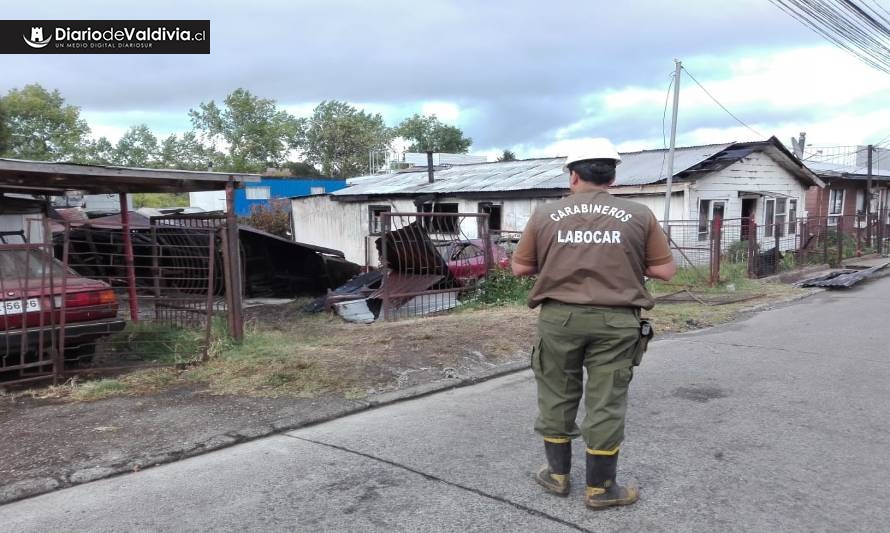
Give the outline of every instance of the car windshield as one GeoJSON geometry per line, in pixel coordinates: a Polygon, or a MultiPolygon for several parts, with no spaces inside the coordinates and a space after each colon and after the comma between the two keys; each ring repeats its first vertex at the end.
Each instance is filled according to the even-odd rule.
{"type": "Polygon", "coordinates": [[[60,262],[37,250],[21,249],[0,249],[0,278],[8,282],[13,282],[26,279],[41,279],[45,276],[61,277],[63,273],[74,274],[71,270],[64,267],[60,262]],[[52,265],[52,271],[50,275],[50,265],[52,265]]]}

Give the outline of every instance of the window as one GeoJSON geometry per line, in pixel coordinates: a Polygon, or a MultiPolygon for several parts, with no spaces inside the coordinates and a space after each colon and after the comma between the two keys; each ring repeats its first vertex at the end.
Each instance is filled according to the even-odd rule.
{"type": "Polygon", "coordinates": [[[788,234],[792,235],[796,234],[797,224],[797,199],[789,199],[788,218],[788,234]]]}
{"type": "Polygon", "coordinates": [[[699,207],[698,236],[698,241],[704,241],[708,240],[712,223],[716,217],[724,218],[725,208],[725,201],[721,200],[700,200],[699,207]]]}
{"type": "Polygon", "coordinates": [[[842,214],[843,210],[844,196],[844,189],[831,189],[829,192],[829,208],[828,215],[838,215],[842,214]]]}
{"type": "Polygon", "coordinates": [[[843,214],[844,198],[845,194],[843,189],[831,189],[829,193],[828,216],[829,214],[828,223],[830,225],[837,225],[838,217],[843,214]]]}
{"type": "Polygon", "coordinates": [[[858,190],[856,193],[856,210],[857,214],[865,214],[865,190],[858,190]]]}
{"type": "MultiPolygon", "coordinates": [[[[440,234],[457,234],[459,231],[459,223],[457,215],[453,216],[437,216],[425,217],[425,227],[429,233],[440,234]]],[[[433,213],[458,213],[458,203],[441,203],[431,204],[427,203],[422,205],[422,212],[433,213]]]]}
{"type": "Polygon", "coordinates": [[[482,202],[478,204],[478,213],[485,213],[489,214],[488,224],[489,230],[493,230],[498,231],[502,229],[502,209],[501,205],[497,205],[490,202],[482,202]]]}
{"type": "Polygon", "coordinates": [[[312,195],[316,195],[323,194],[327,191],[325,191],[325,187],[321,186],[317,187],[311,187],[310,190],[310,194],[312,195]]]}
{"type": "Polygon", "coordinates": [[[773,236],[773,231],[775,223],[775,199],[765,199],[765,207],[764,226],[765,236],[769,237],[773,236]]]}
{"type": "Polygon", "coordinates": [[[796,224],[797,200],[785,198],[769,198],[764,201],[765,216],[764,217],[764,233],[766,237],[783,237],[787,234],[793,234],[797,231],[790,226],[796,224]]]}
{"type": "Polygon", "coordinates": [[[267,200],[271,198],[271,187],[265,186],[248,186],[245,190],[246,199],[251,200],[267,200]]]}
{"type": "Polygon", "coordinates": [[[387,212],[391,212],[391,207],[384,205],[371,205],[369,208],[369,235],[381,235],[383,232],[383,223],[381,213],[387,212]]]}

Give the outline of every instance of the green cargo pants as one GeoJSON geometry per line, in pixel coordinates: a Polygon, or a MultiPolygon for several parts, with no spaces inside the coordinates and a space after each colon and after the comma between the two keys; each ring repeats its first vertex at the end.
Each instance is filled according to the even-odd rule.
{"type": "Polygon", "coordinates": [[[538,321],[539,340],[532,353],[532,366],[537,383],[539,413],[534,430],[545,437],[575,437],[582,435],[591,453],[602,452],[609,456],[623,442],[628,388],[633,375],[632,363],[640,337],[639,311],[631,308],[617,308],[571,305],[549,301],[542,304],[538,321]],[[586,412],[580,431],[576,423],[576,416],[584,392],[586,412]],[[588,375],[585,388],[583,382],[583,371],[586,367],[588,375]]]}

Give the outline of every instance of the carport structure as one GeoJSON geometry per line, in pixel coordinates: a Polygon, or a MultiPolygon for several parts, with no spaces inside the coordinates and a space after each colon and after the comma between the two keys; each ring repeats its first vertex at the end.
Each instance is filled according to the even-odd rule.
{"type": "MultiPolygon", "coordinates": [[[[121,290],[125,284],[129,305],[129,320],[135,323],[140,322],[140,312],[137,294],[137,266],[134,260],[134,249],[126,196],[133,193],[177,193],[220,190],[226,191],[226,215],[207,216],[207,220],[201,221],[193,215],[186,221],[173,222],[178,227],[200,228],[205,230],[201,246],[210,248],[209,256],[202,250],[204,262],[212,277],[216,261],[206,259],[215,257],[213,250],[217,235],[221,237],[222,255],[221,267],[225,283],[225,293],[229,334],[236,340],[241,340],[243,333],[241,310],[242,281],[239,248],[239,234],[233,208],[234,190],[246,182],[260,181],[258,175],[164,169],[152,169],[6,159],[0,158],[0,207],[13,201],[12,195],[22,194],[56,196],[71,190],[79,190],[89,194],[119,194],[121,208],[118,245],[122,250],[121,277],[121,290]]],[[[69,231],[73,224],[62,220],[64,231],[64,246],[55,248],[56,254],[67,266],[69,231]]],[[[51,251],[51,232],[46,221],[45,242],[3,246],[41,247],[51,251]]],[[[210,329],[210,315],[214,307],[210,297],[214,290],[212,278],[209,283],[206,309],[208,336],[210,329]]],[[[62,372],[59,361],[54,362],[54,373],[57,377],[62,372]]],[[[172,231],[169,222],[165,222],[163,231],[172,231]]],[[[157,273],[157,259],[154,268],[144,270],[157,273]]],[[[46,214],[51,210],[47,199],[46,214]]],[[[65,342],[59,341],[63,352],[65,342]]]]}

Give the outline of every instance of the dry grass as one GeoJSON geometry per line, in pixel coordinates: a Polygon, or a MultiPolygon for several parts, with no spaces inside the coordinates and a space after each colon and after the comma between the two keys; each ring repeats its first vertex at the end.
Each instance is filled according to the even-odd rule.
{"type": "MultiPolygon", "coordinates": [[[[256,310],[246,329],[245,343],[238,345],[222,341],[214,343],[211,361],[184,370],[166,369],[141,370],[114,378],[83,382],[73,381],[61,386],[34,390],[23,393],[38,398],[56,398],[77,401],[92,401],[116,395],[152,394],[178,385],[197,387],[211,394],[274,397],[282,396],[307,398],[328,395],[350,398],[364,397],[369,390],[384,391],[404,386],[406,374],[427,372],[424,379],[436,379],[446,369],[475,364],[485,366],[510,361],[526,360],[536,334],[537,311],[515,304],[479,308],[438,316],[364,325],[347,323],[334,316],[303,314],[300,303],[256,310]]],[[[682,332],[712,326],[732,320],[753,307],[766,303],[785,300],[807,292],[790,286],[750,281],[734,292],[733,296],[760,295],[756,298],[728,305],[703,305],[699,303],[665,303],[644,314],[653,320],[658,334],[682,332]]]]}

